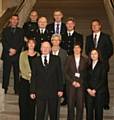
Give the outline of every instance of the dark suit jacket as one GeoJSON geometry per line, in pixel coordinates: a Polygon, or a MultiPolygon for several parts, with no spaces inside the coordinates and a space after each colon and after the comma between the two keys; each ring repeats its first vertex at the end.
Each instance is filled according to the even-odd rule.
{"type": "Polygon", "coordinates": [[[44,40],[46,40],[50,42],[51,41],[50,38],[48,30],[46,29],[44,33],[42,33],[41,35],[40,30],[38,27],[35,32],[35,33],[34,37],[37,43],[36,44],[36,50],[39,51],[40,51],[41,42],[44,40]]]}
{"type": "Polygon", "coordinates": [[[17,27],[14,33],[12,32],[11,27],[6,27],[3,31],[2,36],[2,40],[3,50],[1,58],[4,60],[4,59],[8,60],[6,59],[14,59],[14,60],[18,59],[24,43],[24,33],[22,29],[17,27]],[[9,49],[12,48],[16,49],[16,51],[17,51],[15,55],[11,57],[10,55],[9,57],[9,49]]]}
{"type": "Polygon", "coordinates": [[[65,83],[65,73],[64,69],[66,64],[67,57],[67,53],[64,49],[60,48],[58,56],[60,57],[61,61],[62,70],[63,74],[63,83],[65,83]]]}
{"type": "Polygon", "coordinates": [[[50,98],[57,97],[57,93],[58,91],[62,91],[62,74],[61,65],[60,58],[58,56],[50,55],[50,58],[49,63],[45,68],[42,63],[41,56],[38,57],[33,60],[32,69],[31,86],[31,93],[36,93],[37,97],[41,99],[45,99],[50,98]]]}
{"type": "Polygon", "coordinates": [[[82,88],[84,88],[84,86],[85,82],[84,82],[86,78],[87,73],[88,61],[85,57],[81,56],[79,65],[79,69],[77,71],[75,60],[74,55],[70,55],[72,56],[68,56],[65,68],[65,72],[66,78],[68,85],[68,86],[72,86],[72,83],[75,81],[79,82],[82,88]],[[80,73],[80,77],[79,78],[75,77],[75,73],[78,73],[76,72],[80,73]]]}
{"type": "MultiPolygon", "coordinates": [[[[50,37],[50,39],[52,35],[56,33],[55,32],[54,22],[52,23],[48,25],[47,24],[47,28],[49,32],[50,37]]],[[[62,37],[63,40],[64,36],[64,35],[66,32],[67,31],[66,26],[63,22],[61,25],[61,29],[60,33],[62,37]]]]}
{"type": "Polygon", "coordinates": [[[104,69],[104,64],[103,64],[100,62],[98,62],[95,67],[96,68],[92,69],[92,65],[89,66],[88,71],[88,76],[86,80],[86,90],[87,88],[94,89],[96,90],[96,94],[103,93],[105,90],[105,83],[106,79],[105,81],[106,77],[106,69],[104,69]]]}
{"type": "MultiPolygon", "coordinates": [[[[111,57],[113,53],[113,47],[112,42],[109,35],[106,34],[101,32],[99,39],[97,48],[98,48],[101,53],[101,56],[104,61],[107,60],[109,60],[110,56],[111,57]]],[[[94,47],[93,36],[92,34],[88,36],[87,35],[85,49],[86,55],[90,55],[89,54],[94,47]]]]}
{"type": "Polygon", "coordinates": [[[24,32],[26,37],[29,38],[34,38],[35,36],[35,32],[38,27],[38,26],[37,22],[33,22],[30,21],[26,22],[23,26],[24,32]]]}
{"type": "Polygon", "coordinates": [[[61,42],[61,47],[67,51],[68,55],[72,55],[73,54],[73,50],[74,44],[75,42],[79,42],[81,45],[81,49],[83,49],[83,36],[75,31],[74,32],[72,35],[72,36],[69,37],[67,33],[68,32],[66,32],[64,37],[61,42]]]}

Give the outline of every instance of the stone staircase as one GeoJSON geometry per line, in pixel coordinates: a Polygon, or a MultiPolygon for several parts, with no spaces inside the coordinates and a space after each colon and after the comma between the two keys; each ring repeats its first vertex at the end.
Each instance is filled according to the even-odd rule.
{"type": "MultiPolygon", "coordinates": [[[[34,9],[38,11],[40,16],[45,16],[47,17],[49,22],[50,22],[53,20],[52,16],[53,12],[55,9],[59,9],[63,11],[64,15],[64,22],[67,17],[75,17],[76,19],[76,30],[84,35],[84,37],[90,33],[91,32],[90,27],[90,23],[93,18],[99,18],[103,23],[103,31],[108,33],[111,34],[110,27],[108,21],[107,14],[106,16],[103,0],[37,0],[37,2],[35,5],[33,9],[34,9]]],[[[12,94],[13,93],[12,88],[7,92],[11,93],[5,96],[5,106],[4,111],[0,112],[1,118],[0,116],[0,120],[19,120],[19,116],[18,101],[18,97],[12,94]]],[[[111,100],[110,110],[108,111],[104,111],[104,120],[114,120],[114,79],[113,81],[114,77],[114,56],[113,56],[110,61],[111,67],[109,74],[109,84],[111,100]]],[[[67,111],[66,106],[65,107],[61,107],[61,115],[60,120],[66,120],[67,111]]],[[[0,82],[2,79],[1,80],[2,75],[1,74],[2,70],[2,66],[1,64],[2,62],[0,60],[0,82]]],[[[12,87],[13,82],[12,77],[11,75],[11,79],[10,83],[12,87]]],[[[85,111],[84,113],[84,120],[85,120],[85,111]]]]}

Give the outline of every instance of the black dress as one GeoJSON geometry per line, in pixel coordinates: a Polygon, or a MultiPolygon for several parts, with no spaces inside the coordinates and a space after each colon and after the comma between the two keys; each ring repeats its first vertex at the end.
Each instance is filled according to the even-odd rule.
{"type": "MultiPolygon", "coordinates": [[[[19,101],[20,115],[20,120],[34,120],[35,118],[35,100],[32,100],[30,97],[30,84],[29,80],[27,80],[21,77],[20,80],[20,87],[19,91],[20,89],[19,94],[19,101]]],[[[38,55],[36,54],[33,56],[28,56],[28,59],[30,66],[31,69],[32,60],[38,55]]]]}

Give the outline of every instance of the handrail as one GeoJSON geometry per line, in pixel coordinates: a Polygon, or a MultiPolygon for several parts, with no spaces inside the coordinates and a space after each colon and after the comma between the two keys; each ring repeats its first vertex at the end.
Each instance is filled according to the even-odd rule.
{"type": "Polygon", "coordinates": [[[110,0],[110,2],[114,10],[114,0],[110,0]]]}
{"type": "Polygon", "coordinates": [[[22,0],[22,1],[14,12],[14,14],[18,14],[23,7],[23,5],[25,1],[26,0],[22,0]]]}
{"type": "Polygon", "coordinates": [[[114,17],[114,1],[112,0],[104,0],[104,4],[106,11],[109,21],[112,31],[112,34],[111,32],[112,35],[113,40],[114,38],[114,23],[113,25],[114,17]]]}
{"type": "MultiPolygon", "coordinates": [[[[13,13],[13,14],[17,14],[17,16],[23,7],[23,3],[24,5],[25,0],[22,0],[22,2],[20,2],[19,6],[17,8],[13,13]]],[[[4,26],[5,28],[9,23],[9,22],[8,20],[4,26]]]]}

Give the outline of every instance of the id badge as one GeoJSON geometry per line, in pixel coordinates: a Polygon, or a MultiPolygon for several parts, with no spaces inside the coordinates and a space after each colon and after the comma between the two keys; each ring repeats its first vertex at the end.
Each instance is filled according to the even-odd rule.
{"type": "Polygon", "coordinates": [[[75,73],[75,77],[79,77],[78,78],[80,77],[80,73],[75,73]]]}

